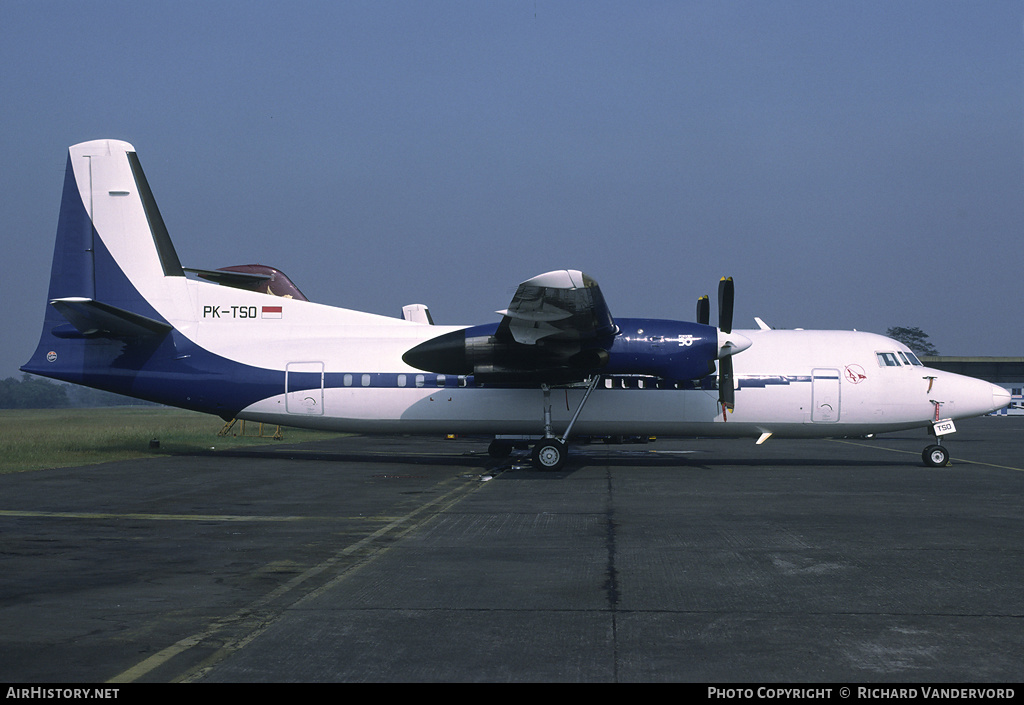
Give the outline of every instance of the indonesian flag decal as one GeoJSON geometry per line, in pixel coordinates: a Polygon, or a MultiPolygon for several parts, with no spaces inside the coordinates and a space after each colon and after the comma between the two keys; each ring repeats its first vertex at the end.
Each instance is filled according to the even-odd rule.
{"type": "Polygon", "coordinates": [[[262,306],[262,318],[267,319],[282,319],[283,306],[266,306],[262,306]]]}

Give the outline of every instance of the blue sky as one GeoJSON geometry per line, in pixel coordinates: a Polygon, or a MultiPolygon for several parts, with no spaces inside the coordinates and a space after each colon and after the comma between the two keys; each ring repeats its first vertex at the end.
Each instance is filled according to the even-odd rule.
{"type": "Polygon", "coordinates": [[[314,301],[395,316],[405,303],[427,303],[438,323],[473,324],[494,321],[520,281],[553,268],[580,268],[598,280],[614,315],[693,319],[696,297],[714,292],[723,274],[737,280],[737,327],[752,327],[755,315],[778,327],[859,329],[881,332],[894,325],[921,327],[944,355],[1024,355],[1020,277],[1024,258],[1024,1],[626,2],[527,0],[448,2],[140,2],[0,0],[0,114],[3,118],[0,211],[5,335],[0,340],[0,377],[14,375],[34,349],[40,332],[67,146],[100,137],[134,143],[184,266],[207,268],[256,262],[279,267],[314,301]]]}

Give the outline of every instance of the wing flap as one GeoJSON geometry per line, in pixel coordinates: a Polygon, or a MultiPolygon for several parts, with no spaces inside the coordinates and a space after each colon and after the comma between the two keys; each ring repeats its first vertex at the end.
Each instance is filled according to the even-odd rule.
{"type": "Polygon", "coordinates": [[[513,310],[507,309],[496,312],[510,318],[523,321],[536,322],[557,321],[569,318],[573,315],[571,312],[559,310],[549,306],[547,310],[513,310]]]}

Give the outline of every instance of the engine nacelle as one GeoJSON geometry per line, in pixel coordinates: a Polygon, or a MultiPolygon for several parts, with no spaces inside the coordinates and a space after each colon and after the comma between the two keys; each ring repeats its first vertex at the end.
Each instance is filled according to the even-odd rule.
{"type": "Polygon", "coordinates": [[[638,374],[651,375],[673,380],[690,380],[702,378],[714,372],[719,353],[718,328],[697,323],[657,319],[615,319],[620,329],[609,351],[609,361],[604,371],[616,374],[638,374]]]}
{"type": "Polygon", "coordinates": [[[529,345],[499,339],[496,325],[478,326],[446,333],[418,345],[403,354],[403,360],[412,367],[440,374],[473,375],[478,381],[503,384],[528,383],[569,383],[582,380],[595,373],[652,375],[672,380],[699,379],[713,372],[719,353],[719,334],[717,328],[697,323],[655,319],[618,319],[619,331],[603,348],[593,345],[587,347],[576,341],[543,340],[529,345]]]}

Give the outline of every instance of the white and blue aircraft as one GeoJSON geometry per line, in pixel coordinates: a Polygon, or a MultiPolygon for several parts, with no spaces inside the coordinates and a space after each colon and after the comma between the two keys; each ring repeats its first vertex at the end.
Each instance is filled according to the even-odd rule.
{"type": "Polygon", "coordinates": [[[932,430],[936,440],[921,455],[927,465],[945,465],[950,457],[940,439],[955,428],[953,420],[990,413],[1009,404],[1009,392],[988,382],[924,367],[906,345],[866,332],[768,329],[732,330],[733,286],[729,278],[720,282],[718,326],[710,325],[708,297],[698,300],[697,322],[613,317],[595,280],[576,270],[554,270],[523,282],[498,322],[470,327],[433,325],[424,306],[410,306],[402,319],[311,303],[279,270],[257,264],[214,270],[188,269],[181,266],[132,144],[99,139],[70,147],[44,325],[37,350],[22,371],[218,416],[302,427],[374,434],[483,434],[496,437],[490,448],[495,456],[512,450],[507,436],[534,437],[533,462],[541,468],[560,468],[565,461],[570,434],[589,436],[635,435],[748,437],[762,443],[770,437],[829,437],[860,436],[920,427],[932,430]]]}

